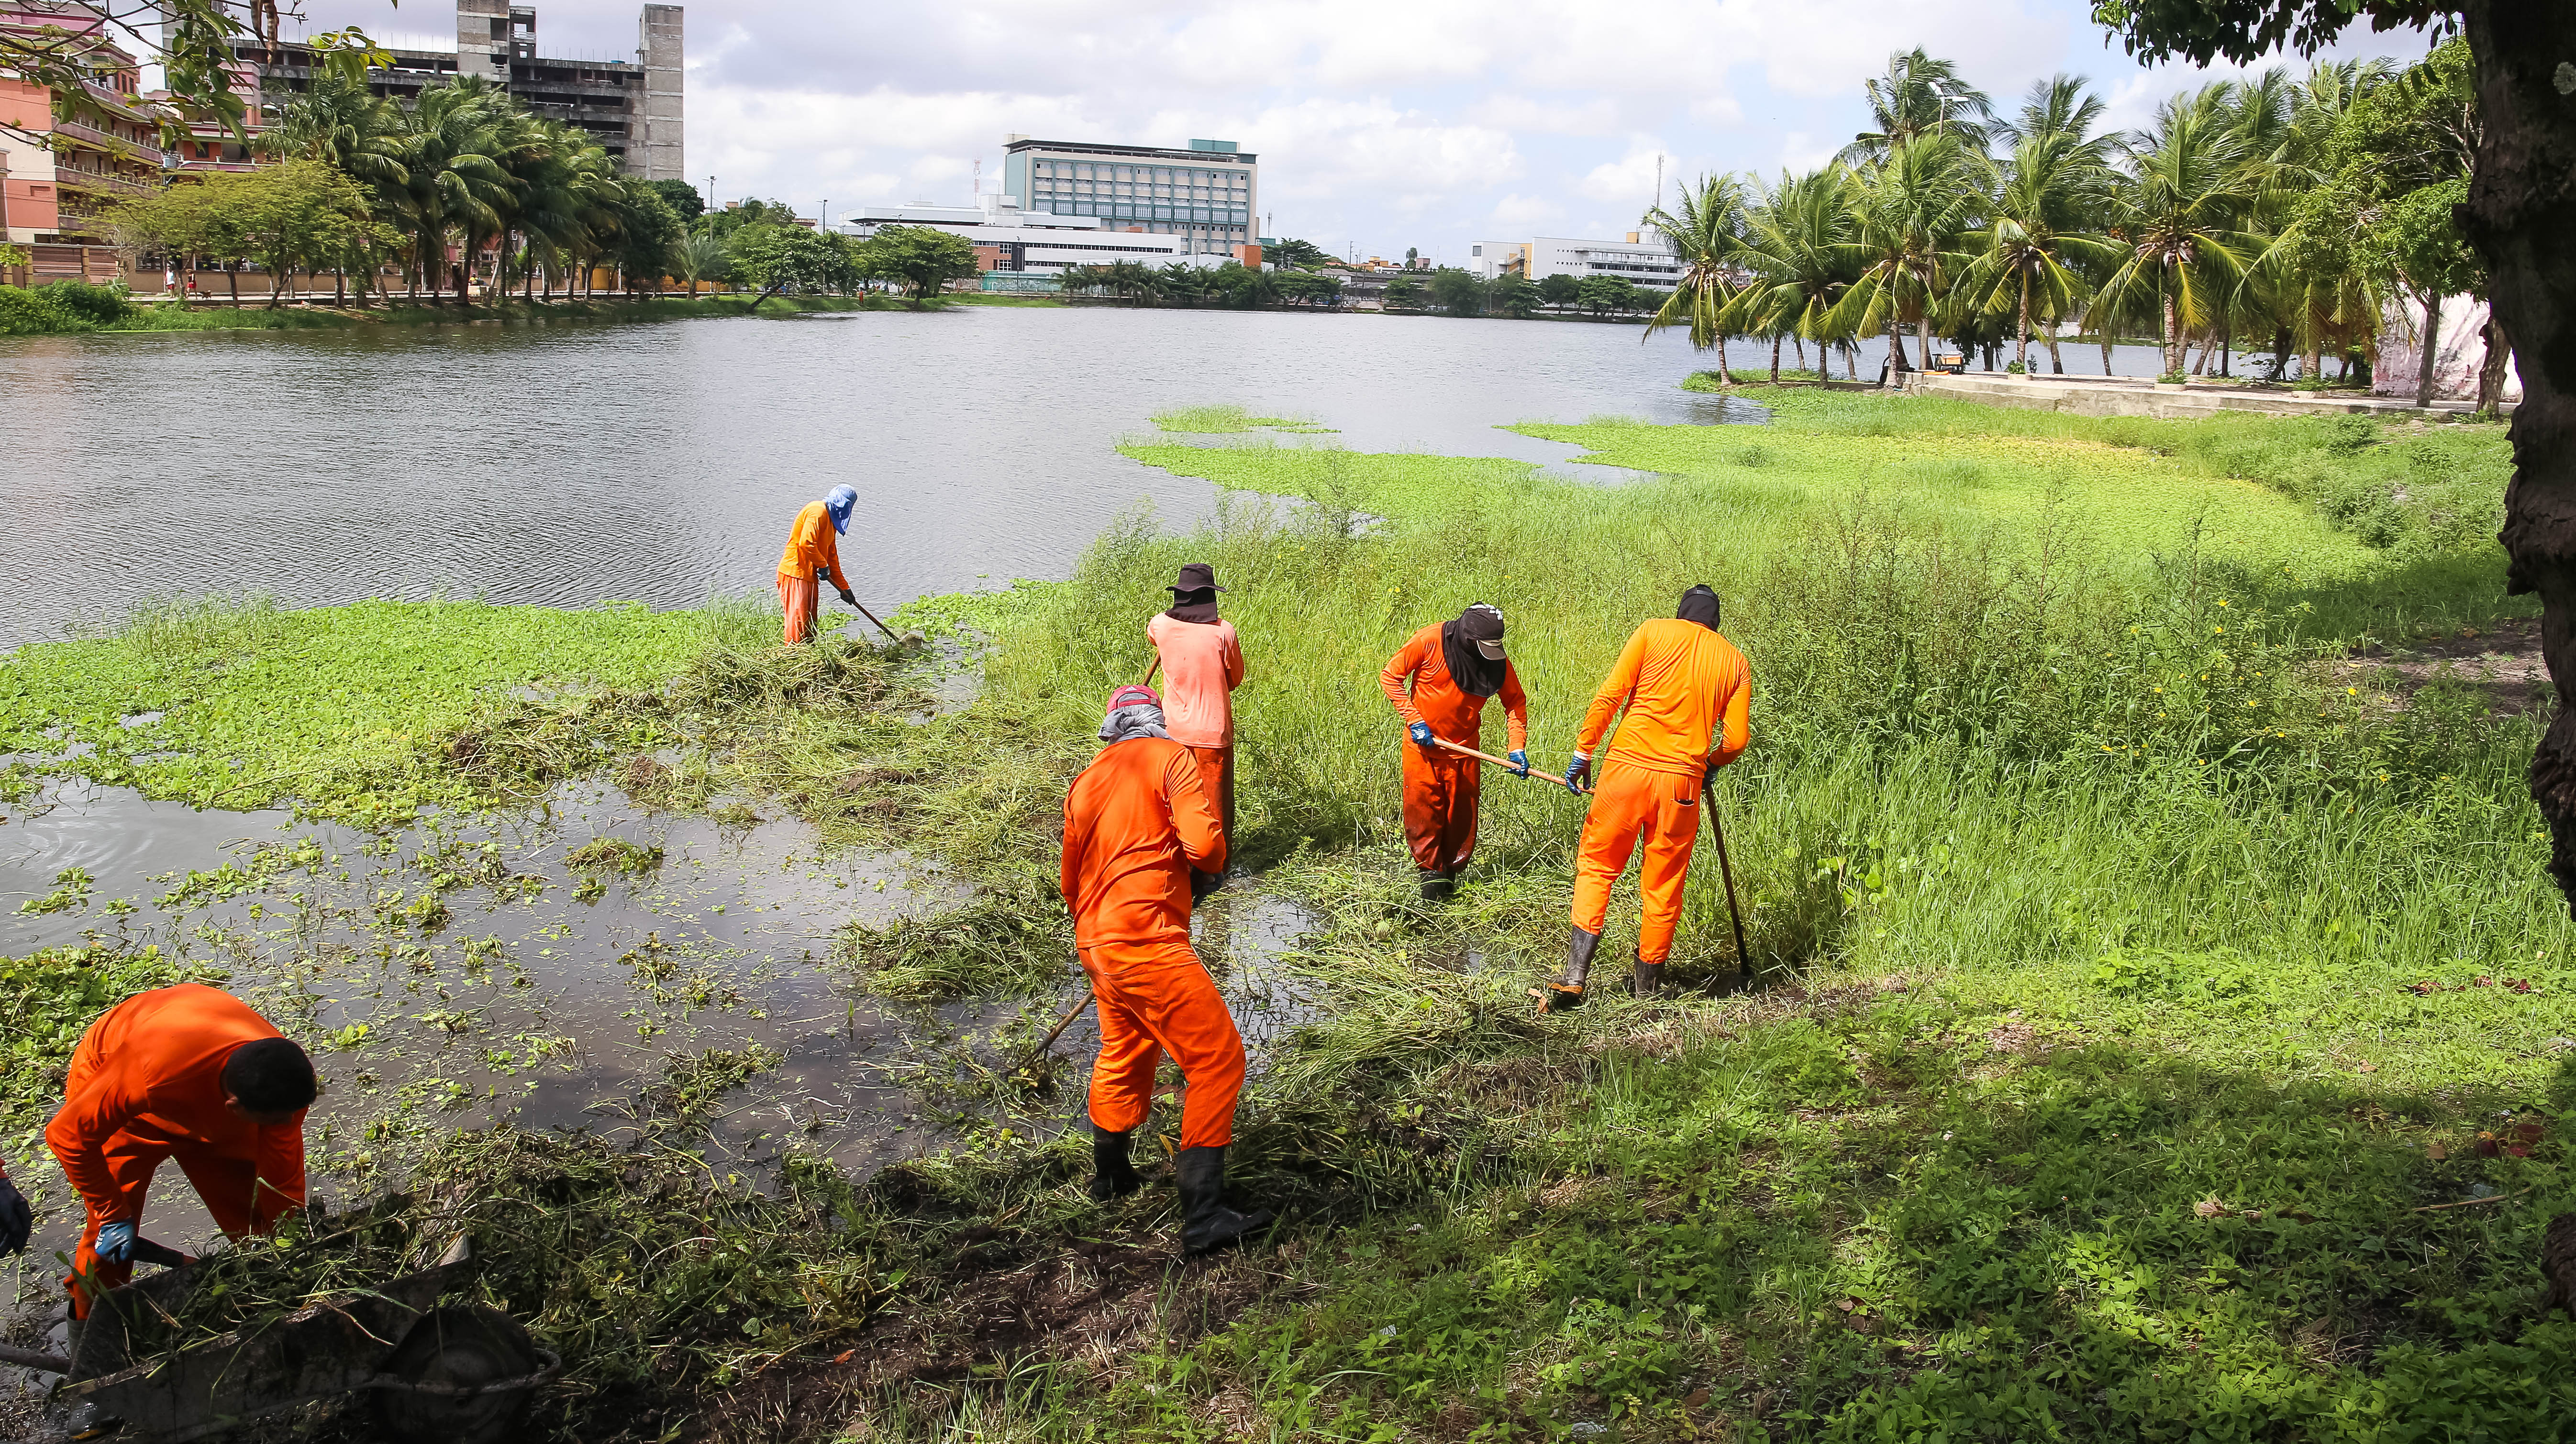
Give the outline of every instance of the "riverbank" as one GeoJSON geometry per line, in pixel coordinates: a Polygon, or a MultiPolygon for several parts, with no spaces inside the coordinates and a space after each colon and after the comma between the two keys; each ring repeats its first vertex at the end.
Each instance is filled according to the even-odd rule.
{"type": "MultiPolygon", "coordinates": [[[[495,1157],[575,1181],[495,1246],[543,1226],[615,1246],[507,1256],[513,1310],[601,1353],[544,1407],[558,1438],[1338,1435],[1846,1438],[1899,1429],[2095,1439],[2427,1430],[2539,1436],[2571,1407],[2570,1326],[2536,1310],[2538,1230],[2573,1198],[2559,1179],[2576,965],[2520,771],[2539,721],[2462,644],[2530,610],[2504,594],[2491,521],[2503,432],[2335,420],[2099,421],[1928,399],[1757,390],[1769,427],[1522,426],[1648,478],[1588,487],[1524,463],[1138,438],[1127,454],[1233,494],[1203,532],[1113,527],[1067,581],[915,604],[902,619],[984,649],[977,701],[916,722],[896,664],[845,644],[796,657],[765,647],[754,613],[329,610],[207,622],[192,649],[145,634],[23,649],[0,675],[0,748],[60,758],[18,764],[193,798],[247,776],[263,800],[363,820],[421,801],[471,809],[570,774],[609,775],[649,806],[788,809],[836,844],[918,847],[977,890],[949,915],[849,937],[854,976],[1031,1000],[945,1084],[965,1109],[1072,1117],[1080,1087],[1013,1071],[1065,970],[1047,827],[1174,564],[1213,560],[1254,667],[1241,702],[1240,874],[1224,906],[1293,906],[1298,942],[1281,962],[1314,1018],[1249,1084],[1234,1167],[1242,1188],[1291,1210],[1275,1244],[1217,1264],[1171,1268],[1166,1180],[1106,1212],[1080,1196],[1080,1140],[1002,1130],[863,1186],[810,1167],[758,1200],[707,1179],[620,1199],[610,1179],[661,1176],[604,1148],[469,1136],[423,1162],[428,1177],[494,1178],[495,1157]],[[1585,699],[1630,629],[1705,579],[1758,672],[1754,749],[1719,787],[1758,983],[1738,991],[1716,879],[1694,879],[1670,999],[1536,1020],[1522,991],[1557,961],[1578,806],[1556,789],[1489,778],[1479,862],[1448,909],[1415,898],[1395,819],[1398,746],[1373,674],[1411,629],[1483,598],[1509,615],[1541,764],[1561,763],[1585,699]],[[696,1211],[718,1216],[666,1309],[623,1266],[696,1211]],[[814,706],[801,669],[842,669],[814,706]]],[[[1170,424],[1226,432],[1278,419],[1209,407],[1170,424]]],[[[1625,956],[1636,902],[1620,889],[1604,955],[1625,956]]]]}
{"type": "Polygon", "coordinates": [[[307,303],[271,308],[255,300],[236,307],[213,297],[185,305],[149,299],[135,300],[117,319],[101,321],[75,311],[18,304],[0,296],[0,316],[9,322],[0,334],[48,335],[226,330],[306,330],[475,323],[528,323],[559,320],[631,321],[852,311],[935,310],[961,305],[1058,305],[1047,298],[959,295],[922,303],[891,296],[772,296],[754,308],[755,297],[746,293],[699,296],[623,297],[533,302],[514,300],[463,305],[408,303],[394,296],[372,306],[352,307],[307,303]]]}

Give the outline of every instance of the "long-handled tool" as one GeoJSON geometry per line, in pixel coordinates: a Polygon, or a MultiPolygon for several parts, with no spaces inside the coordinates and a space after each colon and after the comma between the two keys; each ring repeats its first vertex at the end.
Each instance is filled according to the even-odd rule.
{"type": "Polygon", "coordinates": [[[1586,795],[1559,776],[1534,770],[1524,772],[1520,766],[1500,757],[1434,736],[1433,741],[1442,748],[1498,765],[1511,774],[1544,781],[1564,787],[1573,795],[1580,796],[1586,795]]]}
{"type": "Polygon", "coordinates": [[[1048,1054],[1053,1044],[1060,1036],[1094,1001],[1094,995],[1087,990],[1080,1000],[1068,1010],[1031,1055],[1024,1067],[1033,1067],[1048,1054]]]}
{"type": "Polygon", "coordinates": [[[1159,652],[1139,685],[1149,687],[1158,673],[1160,664],[1159,652]]]}
{"type": "Polygon", "coordinates": [[[1735,888],[1732,879],[1731,864],[1723,832],[1722,820],[1715,805],[1712,782],[1704,777],[1703,788],[1704,813],[1714,833],[1725,891],[1729,907],[1740,974],[1749,981],[1751,974],[1745,936],[1735,888]]]}

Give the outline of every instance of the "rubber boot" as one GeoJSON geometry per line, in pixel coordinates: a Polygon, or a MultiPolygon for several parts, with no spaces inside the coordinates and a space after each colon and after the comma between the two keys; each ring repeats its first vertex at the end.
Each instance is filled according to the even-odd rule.
{"type": "Polygon", "coordinates": [[[1602,936],[1574,926],[1571,930],[1568,963],[1564,982],[1551,984],[1543,1003],[1543,1011],[1552,1013],[1572,1010],[1581,1007],[1585,999],[1585,985],[1590,965],[1602,936]]]}
{"type": "Polygon", "coordinates": [[[1420,894],[1423,900],[1429,902],[1442,902],[1450,899],[1454,891],[1454,881],[1453,874],[1425,869],[1419,871],[1420,894]]]}
{"type": "Polygon", "coordinates": [[[1657,996],[1662,989],[1661,978],[1664,964],[1647,962],[1639,955],[1634,961],[1630,987],[1633,995],[1641,999],[1649,999],[1657,996]]]}
{"type": "Polygon", "coordinates": [[[1185,1148],[1176,1154],[1178,1185],[1183,1208],[1182,1239],[1184,1255],[1196,1255],[1234,1244],[1272,1224],[1275,1214],[1265,1209],[1245,1215],[1225,1205],[1225,1150],[1224,1146],[1185,1148]]]}
{"type": "Polygon", "coordinates": [[[1090,1197],[1096,1202],[1105,1203],[1137,1191],[1145,1182],[1130,1161],[1129,1132],[1110,1132],[1094,1123],[1092,1127],[1095,1174],[1089,1186],[1090,1197]]]}

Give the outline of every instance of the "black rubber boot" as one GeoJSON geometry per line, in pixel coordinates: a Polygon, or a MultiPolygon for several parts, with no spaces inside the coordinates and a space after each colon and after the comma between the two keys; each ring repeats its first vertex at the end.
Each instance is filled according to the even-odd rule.
{"type": "Polygon", "coordinates": [[[1272,1224],[1276,1215],[1265,1209],[1245,1215],[1225,1205],[1225,1149],[1221,1146],[1181,1149],[1176,1156],[1178,1185],[1183,1208],[1182,1241],[1184,1254],[1197,1255],[1234,1244],[1272,1224]]]}
{"type": "Polygon", "coordinates": [[[1112,1132],[1092,1124],[1095,1174],[1088,1188],[1093,1201],[1105,1203],[1137,1191],[1145,1182],[1133,1167],[1130,1158],[1129,1133],[1112,1132]]]}
{"type": "Polygon", "coordinates": [[[1550,985],[1548,994],[1543,1001],[1543,1011],[1552,1013],[1572,1010],[1581,1007],[1585,999],[1585,986],[1590,965],[1602,936],[1574,926],[1571,930],[1568,964],[1564,981],[1550,985]]]}
{"type": "Polygon", "coordinates": [[[1453,874],[1425,869],[1419,871],[1420,894],[1423,900],[1430,902],[1448,901],[1454,893],[1454,879],[1453,874]]]}
{"type": "Polygon", "coordinates": [[[1664,965],[1659,963],[1647,963],[1639,956],[1633,963],[1631,986],[1632,994],[1641,999],[1649,999],[1658,996],[1662,989],[1661,976],[1664,965]]]}

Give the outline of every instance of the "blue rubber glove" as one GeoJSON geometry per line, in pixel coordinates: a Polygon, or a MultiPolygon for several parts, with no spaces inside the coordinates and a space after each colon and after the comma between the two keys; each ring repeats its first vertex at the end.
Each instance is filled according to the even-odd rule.
{"type": "Polygon", "coordinates": [[[1436,750],[1433,730],[1427,722],[1418,721],[1409,724],[1408,731],[1413,742],[1427,751],[1436,750]]]}
{"type": "Polygon", "coordinates": [[[136,1223],[119,1220],[101,1225],[93,1251],[103,1260],[119,1264],[131,1264],[137,1236],[136,1223]]]}
{"type": "Polygon", "coordinates": [[[1508,753],[1507,759],[1512,765],[1511,771],[1517,776],[1526,778],[1530,775],[1529,761],[1525,750],[1516,749],[1508,753]]]}
{"type": "Polygon", "coordinates": [[[32,1232],[33,1217],[32,1208],[13,1184],[4,1177],[0,1177],[0,1257],[5,1257],[25,1250],[32,1232]]]}
{"type": "Polygon", "coordinates": [[[1588,755],[1576,753],[1570,762],[1563,780],[1572,791],[1581,792],[1589,790],[1591,760],[1588,755]]]}

